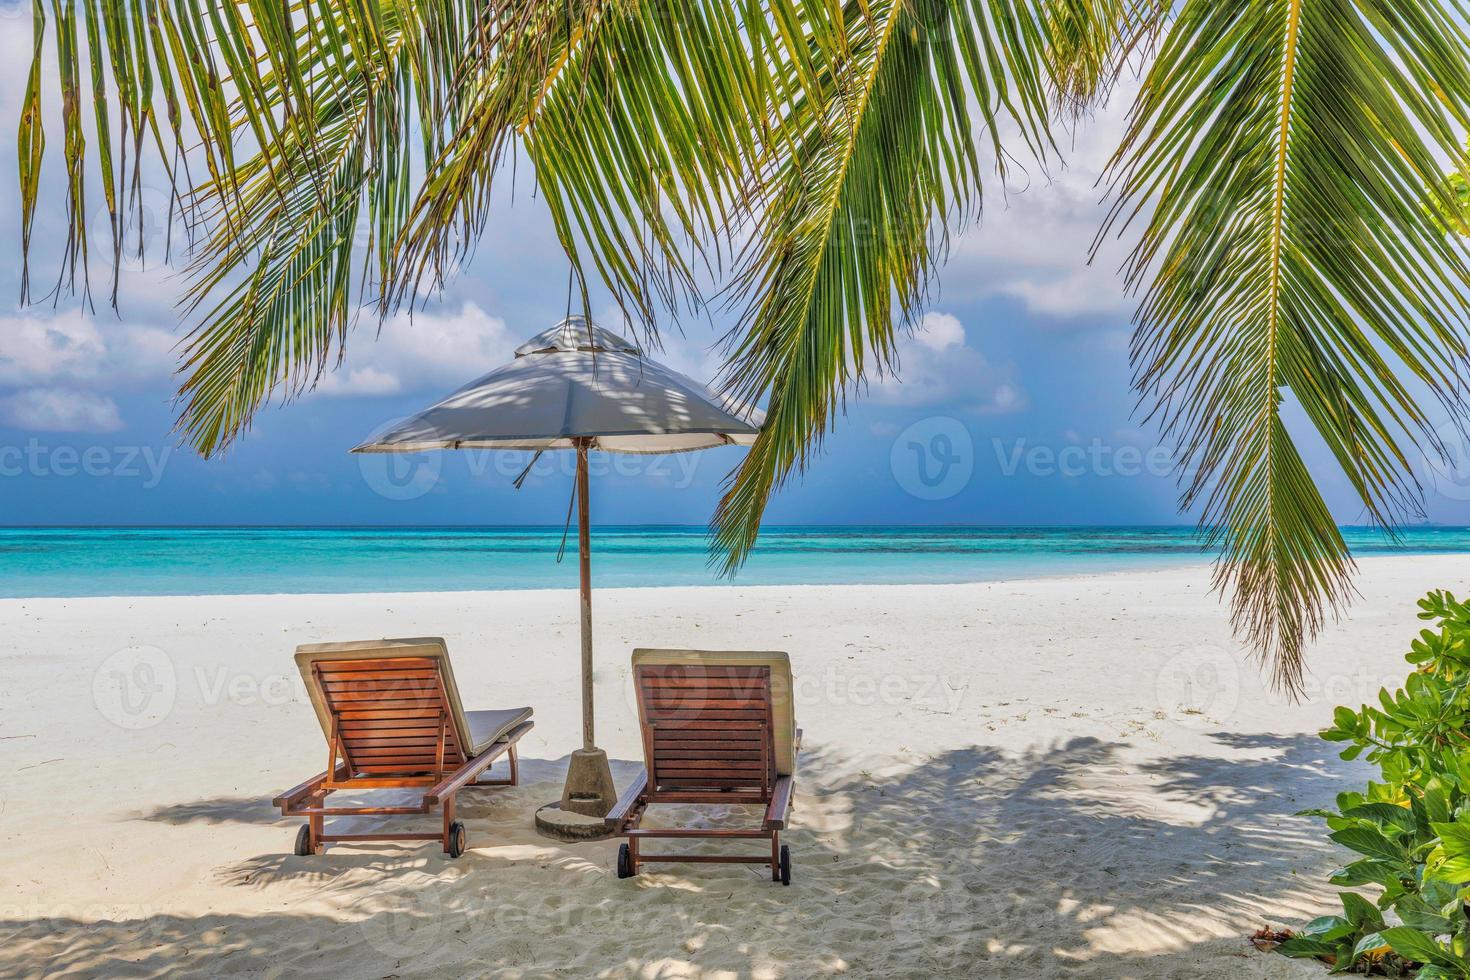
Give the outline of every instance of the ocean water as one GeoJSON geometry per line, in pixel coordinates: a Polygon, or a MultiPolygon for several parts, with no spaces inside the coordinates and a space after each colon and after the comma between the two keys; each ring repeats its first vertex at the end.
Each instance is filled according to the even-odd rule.
{"type": "MultiPolygon", "coordinates": [[[[577,582],[575,530],[562,563],[556,560],[563,529],[548,527],[487,528],[0,528],[0,597],[387,592],[505,589],[574,588],[577,582]]],[[[1208,563],[1192,527],[781,527],[768,529],[735,584],[953,583],[1208,563]]],[[[592,542],[594,586],[611,587],[729,584],[709,567],[705,529],[680,527],[597,527],[592,542]]],[[[1344,529],[1355,554],[1470,553],[1470,528],[1406,529],[1397,542],[1370,528],[1344,529]]]]}

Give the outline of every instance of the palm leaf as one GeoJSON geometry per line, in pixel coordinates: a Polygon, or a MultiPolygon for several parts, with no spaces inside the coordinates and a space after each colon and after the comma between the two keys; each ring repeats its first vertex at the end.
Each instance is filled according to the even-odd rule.
{"type": "Polygon", "coordinates": [[[767,424],[740,467],[730,476],[711,528],[727,572],[737,568],[754,546],[769,495],[808,464],[848,394],[868,377],[893,369],[896,340],[921,307],[927,285],[942,254],[950,225],[979,213],[983,169],[974,120],[999,168],[1007,158],[999,136],[1002,123],[1016,126],[1027,155],[1040,159],[1050,147],[1046,124],[1054,67],[1078,56],[1081,33],[1103,38],[1108,32],[1071,23],[1074,44],[1054,45],[1051,30],[1061,21],[1032,5],[993,0],[948,3],[926,0],[876,0],[845,5],[841,49],[812,45],[812,64],[799,72],[813,79],[783,119],[786,152],[776,160],[750,246],[743,255],[733,294],[745,303],[741,322],[733,333],[724,387],[741,402],[767,401],[767,424]]]}
{"type": "Polygon", "coordinates": [[[264,40],[263,54],[246,45],[229,57],[232,72],[254,71],[250,87],[232,103],[237,127],[254,132],[262,148],[200,187],[190,205],[213,232],[193,259],[186,308],[203,316],[185,344],[182,427],[195,446],[207,456],[225,446],[250,424],[256,410],[276,392],[287,398],[313,385],[345,349],[346,336],[356,321],[357,300],[372,279],[390,279],[392,248],[408,216],[413,169],[442,150],[438,129],[421,124],[426,118],[454,119],[451,77],[476,25],[477,8],[452,3],[332,5],[296,8],[301,24],[285,19],[243,32],[264,40]]]}
{"type": "Polygon", "coordinates": [[[1231,591],[1236,628],[1264,655],[1279,686],[1300,691],[1303,645],[1351,598],[1352,557],[1302,459],[1299,438],[1325,443],[1371,520],[1387,525],[1417,504],[1418,487],[1409,464],[1417,449],[1437,442],[1427,416],[1408,386],[1412,378],[1452,408],[1458,403],[1466,355],[1465,309],[1470,273],[1462,250],[1442,235],[1422,201],[1422,188],[1443,157],[1465,161],[1459,140],[1470,120],[1470,52],[1461,5],[1411,0],[1264,0],[1229,3],[1189,0],[1179,7],[1145,80],[1113,172],[1117,195],[1110,227],[1120,229],[1142,208],[1142,232],[1126,270],[1129,283],[1144,290],[1133,346],[1137,385],[1177,447],[1187,473],[1181,505],[1201,504],[1203,529],[1220,549],[1215,582],[1231,591]]]}

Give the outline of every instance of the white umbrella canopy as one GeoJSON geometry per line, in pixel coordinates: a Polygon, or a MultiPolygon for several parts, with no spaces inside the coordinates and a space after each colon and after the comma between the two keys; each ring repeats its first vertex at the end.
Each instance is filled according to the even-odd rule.
{"type": "Polygon", "coordinates": [[[449,449],[529,450],[574,449],[577,453],[576,495],[578,503],[584,749],[573,753],[560,809],[589,816],[604,816],[617,799],[605,753],[595,746],[593,721],[589,482],[587,460],[589,450],[634,454],[668,454],[731,445],[751,445],[765,418],[759,410],[735,405],[694,380],[643,357],[633,343],[578,316],[568,318],[518,347],[512,361],[467,385],[436,404],[392,426],[355,448],[353,452],[394,453],[449,449]]]}
{"type": "Polygon", "coordinates": [[[445,448],[516,450],[574,449],[581,445],[607,452],[635,454],[665,454],[752,443],[764,418],[759,412],[734,405],[692,379],[643,357],[631,342],[578,316],[569,318],[517,348],[514,360],[471,382],[432,407],[394,425],[356,448],[354,452],[411,452],[445,448]]]}

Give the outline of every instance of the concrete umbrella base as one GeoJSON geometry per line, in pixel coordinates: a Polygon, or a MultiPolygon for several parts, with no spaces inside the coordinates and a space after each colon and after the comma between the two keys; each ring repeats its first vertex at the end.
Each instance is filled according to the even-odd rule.
{"type": "Polygon", "coordinates": [[[535,820],[538,833],[552,839],[568,842],[598,840],[614,836],[603,819],[616,802],[616,794],[606,753],[599,748],[575,750],[571,756],[568,773],[561,800],[546,804],[537,811],[535,820]]]}

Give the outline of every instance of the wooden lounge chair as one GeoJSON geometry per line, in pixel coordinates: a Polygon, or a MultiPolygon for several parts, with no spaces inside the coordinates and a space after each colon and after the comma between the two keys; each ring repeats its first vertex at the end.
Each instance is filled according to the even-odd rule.
{"type": "Polygon", "coordinates": [[[448,856],[456,859],[465,850],[465,827],[454,818],[457,791],[470,786],[518,785],[517,743],[533,726],[531,708],[466,712],[462,706],[443,639],[419,638],[304,645],[294,655],[328,743],[327,770],[273,800],[285,816],[307,816],[296,838],[296,855],[320,854],[326,843],[348,841],[439,840],[448,856]],[[325,834],[324,818],[343,816],[392,816],[430,813],[437,806],[443,806],[442,832],[325,834]],[[327,806],[327,797],[336,791],[415,790],[403,805],[365,806],[327,806]],[[502,755],[508,759],[508,778],[476,781],[502,755]]]}
{"type": "Polygon", "coordinates": [[[790,664],[786,653],[680,651],[639,649],[632,659],[646,763],[645,769],[626,790],[606,819],[608,827],[628,841],[619,847],[617,872],[620,879],[635,875],[648,862],[769,863],[773,880],[789,886],[791,873],[789,849],[779,841],[791,810],[800,731],[795,728],[790,664]],[[759,829],[644,828],[639,825],[649,804],[665,803],[755,804],[766,807],[759,829]],[[647,839],[768,839],[769,855],[651,854],[640,851],[640,842],[647,839]]]}

